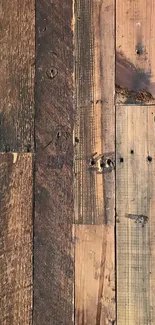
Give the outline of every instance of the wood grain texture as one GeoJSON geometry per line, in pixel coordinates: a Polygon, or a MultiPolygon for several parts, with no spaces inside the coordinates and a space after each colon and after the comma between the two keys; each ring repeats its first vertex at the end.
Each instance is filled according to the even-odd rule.
{"type": "Polygon", "coordinates": [[[25,325],[32,324],[32,230],[32,188],[33,184],[32,169],[32,154],[7,154],[0,154],[0,197],[1,201],[0,210],[0,230],[1,234],[0,255],[1,260],[0,283],[1,300],[0,319],[0,323],[4,325],[25,325]]]}
{"type": "Polygon", "coordinates": [[[0,0],[0,70],[1,71],[0,76],[0,151],[4,152],[9,151],[19,152],[24,151],[28,152],[33,151],[34,143],[34,83],[35,37],[34,32],[35,8],[35,4],[34,0],[21,0],[7,1],[0,0]]]}
{"type": "Polygon", "coordinates": [[[82,0],[75,1],[74,16],[74,31],[75,53],[75,72],[74,76],[75,84],[75,95],[76,119],[74,130],[74,158],[75,162],[74,169],[75,175],[74,180],[75,214],[75,223],[92,224],[113,223],[114,209],[114,170],[107,164],[107,160],[112,161],[112,166],[114,163],[114,86],[115,70],[114,65],[115,60],[114,45],[114,16],[115,8],[113,0],[99,1],[82,0]],[[96,156],[94,164],[92,162],[94,152],[96,156]]]}
{"type": "Polygon", "coordinates": [[[75,225],[74,231],[75,253],[75,325],[85,325],[87,324],[92,325],[96,324],[97,325],[115,324],[115,290],[114,267],[114,231],[112,226],[102,225],[75,225]]]}
{"type": "Polygon", "coordinates": [[[116,194],[117,226],[116,230],[117,246],[117,324],[135,325],[146,324],[154,325],[155,321],[155,227],[155,149],[154,145],[155,133],[155,107],[126,106],[118,106],[116,119],[117,131],[116,139],[117,143],[116,182],[116,194]]]}
{"type": "Polygon", "coordinates": [[[150,104],[155,104],[155,62],[154,58],[155,48],[155,26],[154,22],[155,10],[155,4],[154,0],[118,0],[116,3],[116,76],[116,85],[122,87],[117,89],[117,102],[123,102],[127,104],[132,104],[140,102],[150,104]]]}
{"type": "Polygon", "coordinates": [[[34,233],[34,301],[33,324],[51,325],[71,325],[72,321],[73,279],[73,272],[74,268],[72,256],[72,228],[74,211],[73,196],[73,125],[74,121],[73,100],[73,42],[72,19],[72,0],[45,1],[41,0],[36,2],[36,40],[37,48],[36,71],[36,180],[35,193],[36,197],[35,210],[34,233]]]}

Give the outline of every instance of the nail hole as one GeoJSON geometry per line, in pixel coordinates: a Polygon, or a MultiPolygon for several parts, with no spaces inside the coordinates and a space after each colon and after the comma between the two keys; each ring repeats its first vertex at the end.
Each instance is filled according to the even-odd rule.
{"type": "Polygon", "coordinates": [[[57,132],[57,138],[59,139],[61,136],[61,132],[57,132]]]}
{"type": "Polygon", "coordinates": [[[123,157],[121,157],[120,160],[121,163],[125,162],[124,161],[123,157]]]}
{"type": "Polygon", "coordinates": [[[79,140],[76,136],[75,139],[75,143],[79,143],[79,140]]]}
{"type": "Polygon", "coordinates": [[[133,149],[129,152],[132,154],[134,154],[134,150],[133,149]]]}
{"type": "Polygon", "coordinates": [[[93,166],[95,165],[95,161],[92,157],[92,159],[90,159],[90,163],[92,167],[93,166]]]}
{"type": "Polygon", "coordinates": [[[152,162],[152,157],[150,156],[147,157],[148,162],[152,162]]]}
{"type": "Polygon", "coordinates": [[[58,69],[54,67],[51,68],[46,71],[46,73],[48,77],[48,78],[53,79],[58,73],[58,69]]]}
{"type": "Polygon", "coordinates": [[[28,154],[31,150],[31,145],[29,143],[26,148],[28,154]]]}
{"type": "Polygon", "coordinates": [[[113,163],[111,159],[109,158],[108,158],[106,163],[108,167],[112,167],[113,165],[113,163]]]}

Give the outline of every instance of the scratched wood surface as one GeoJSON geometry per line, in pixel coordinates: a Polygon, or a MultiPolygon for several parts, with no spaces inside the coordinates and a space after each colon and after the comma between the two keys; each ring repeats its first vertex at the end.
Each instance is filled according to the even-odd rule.
{"type": "Polygon", "coordinates": [[[116,86],[117,102],[123,102],[127,104],[141,103],[146,104],[155,104],[155,62],[154,58],[155,48],[155,26],[154,22],[155,10],[155,0],[139,0],[133,1],[123,0],[117,0],[116,3],[116,86]]]}
{"type": "Polygon", "coordinates": [[[114,50],[114,0],[99,1],[80,0],[75,2],[74,13],[75,73],[74,72],[76,120],[74,130],[74,197],[75,223],[94,224],[113,223],[114,215],[114,134],[114,86],[115,72],[114,63],[115,59],[114,50]]]}
{"type": "Polygon", "coordinates": [[[34,292],[33,315],[33,324],[50,325],[72,325],[73,277],[74,266],[72,258],[72,228],[74,212],[73,195],[73,124],[74,120],[73,101],[73,50],[72,11],[72,0],[45,1],[41,0],[36,2],[36,74],[36,170],[35,201],[34,240],[34,292]]]}
{"type": "Polygon", "coordinates": [[[140,325],[155,324],[155,229],[155,149],[154,145],[155,133],[155,107],[135,106],[117,106],[116,129],[116,150],[117,154],[116,169],[116,199],[117,221],[116,232],[117,266],[117,324],[120,325],[124,324],[129,325],[140,325]]]}
{"type": "Polygon", "coordinates": [[[1,261],[0,282],[1,301],[0,316],[0,324],[7,325],[25,325],[32,324],[32,239],[32,188],[33,184],[32,169],[32,154],[22,154],[10,153],[4,154],[0,153],[0,196],[1,200],[0,209],[0,230],[1,234],[0,257],[1,261]]]}
{"type": "Polygon", "coordinates": [[[12,151],[18,152],[22,151],[28,152],[33,151],[34,143],[34,77],[35,43],[34,21],[35,19],[35,5],[34,0],[21,0],[7,1],[0,0],[0,80],[0,150],[5,152],[12,151]]]}
{"type": "Polygon", "coordinates": [[[106,225],[75,225],[74,232],[75,258],[75,325],[90,324],[88,325],[115,324],[115,289],[114,266],[114,249],[113,251],[114,244],[113,227],[106,225]]]}

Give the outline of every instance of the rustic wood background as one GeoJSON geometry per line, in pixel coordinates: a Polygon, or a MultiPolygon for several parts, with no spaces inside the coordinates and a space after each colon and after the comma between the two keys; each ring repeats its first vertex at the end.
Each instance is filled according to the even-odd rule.
{"type": "Polygon", "coordinates": [[[147,0],[0,0],[0,231],[0,294],[1,292],[0,324],[6,325],[155,325],[155,113],[155,0],[147,0]]]}

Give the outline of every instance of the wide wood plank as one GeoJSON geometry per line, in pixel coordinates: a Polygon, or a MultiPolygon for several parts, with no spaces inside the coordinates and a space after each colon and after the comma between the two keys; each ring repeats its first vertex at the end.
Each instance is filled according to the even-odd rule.
{"type": "Polygon", "coordinates": [[[114,15],[115,11],[114,0],[98,1],[84,0],[76,1],[74,11],[74,32],[75,54],[75,72],[74,76],[75,86],[75,96],[76,120],[74,130],[74,150],[75,154],[74,175],[75,223],[93,224],[113,223],[114,211],[114,136],[115,131],[114,122],[115,117],[114,108],[114,87],[115,69],[114,65],[115,61],[114,44],[114,15]]]}
{"type": "Polygon", "coordinates": [[[73,272],[74,268],[72,256],[72,228],[74,212],[73,195],[73,125],[74,121],[73,100],[73,42],[72,19],[72,0],[46,1],[42,0],[36,2],[36,42],[37,46],[36,73],[36,173],[35,197],[34,244],[34,293],[33,316],[33,324],[38,325],[72,325],[73,297],[73,272]]]}
{"type": "Polygon", "coordinates": [[[155,48],[155,26],[154,22],[155,12],[155,0],[117,0],[116,3],[116,72],[116,85],[117,103],[122,102],[128,104],[144,103],[150,104],[155,103],[155,62],[154,58],[155,48]]]}
{"type": "Polygon", "coordinates": [[[116,173],[116,197],[117,223],[116,233],[117,243],[117,325],[141,325],[155,324],[155,229],[155,150],[154,144],[155,134],[155,107],[125,106],[118,106],[116,122],[117,128],[116,143],[117,152],[116,173]]]}
{"type": "Polygon", "coordinates": [[[32,210],[33,202],[32,189],[33,185],[32,168],[32,154],[7,154],[0,154],[0,197],[1,201],[0,208],[0,230],[1,234],[0,257],[1,261],[0,282],[1,301],[0,316],[0,324],[7,325],[25,325],[32,324],[32,245],[32,210]]]}
{"type": "Polygon", "coordinates": [[[97,325],[115,324],[115,288],[114,265],[114,231],[112,226],[102,225],[75,225],[74,232],[75,256],[75,325],[85,325],[87,324],[92,325],[96,324],[97,325]]]}
{"type": "Polygon", "coordinates": [[[0,82],[0,151],[13,151],[17,152],[24,151],[28,152],[33,151],[34,143],[34,87],[35,43],[34,27],[35,15],[35,0],[21,0],[7,1],[0,0],[0,82]]]}

